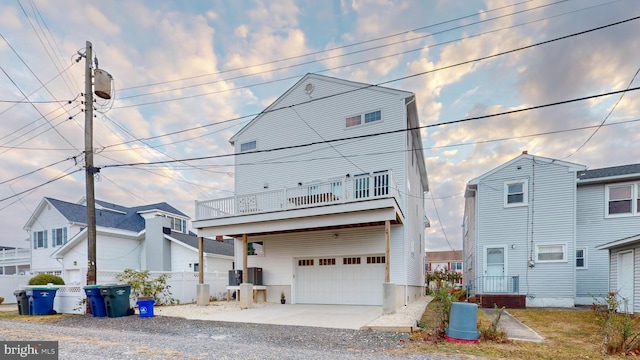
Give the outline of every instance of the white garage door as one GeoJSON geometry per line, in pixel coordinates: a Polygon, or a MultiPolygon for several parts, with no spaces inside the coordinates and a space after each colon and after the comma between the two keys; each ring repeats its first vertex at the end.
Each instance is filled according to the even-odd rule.
{"type": "Polygon", "coordinates": [[[314,258],[297,258],[295,283],[296,303],[321,304],[378,305],[382,305],[382,297],[385,267],[385,257],[381,255],[369,256],[324,257],[314,258]]]}

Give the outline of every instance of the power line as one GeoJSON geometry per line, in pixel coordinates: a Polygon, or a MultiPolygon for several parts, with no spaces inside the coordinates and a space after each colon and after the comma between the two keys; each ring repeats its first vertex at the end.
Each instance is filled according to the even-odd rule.
{"type": "MultiPolygon", "coordinates": [[[[624,96],[625,96],[626,92],[623,92],[618,99],[614,105],[610,110],[604,119],[600,124],[588,138],[574,151],[562,160],[569,158],[574,155],[588,143],[605,123],[613,112],[624,96]]],[[[627,90],[631,86],[640,71],[640,68],[638,68],[633,77],[627,86],[627,90]]]]}
{"type": "Polygon", "coordinates": [[[72,172],[63,174],[52,179],[46,182],[30,188],[28,189],[7,197],[0,199],[0,202],[2,202],[20,195],[31,191],[56,181],[80,171],[83,171],[83,169],[77,169],[73,171],[72,172]]]}
{"type": "MultiPolygon", "coordinates": [[[[430,196],[431,199],[435,210],[440,227],[445,239],[452,251],[455,251],[448,238],[440,217],[438,209],[434,199],[433,196],[430,196]]],[[[432,192],[429,193],[432,194],[432,192]]]]}
{"type": "MultiPolygon", "coordinates": [[[[153,95],[187,89],[217,83],[260,75],[293,68],[311,64],[335,59],[379,49],[438,35],[451,31],[503,18],[557,4],[568,0],[561,0],[556,2],[522,10],[511,13],[466,24],[420,36],[359,50],[307,61],[295,64],[267,70],[212,81],[203,83],[195,84],[169,89],[165,89],[152,92],[121,97],[120,100],[153,95]]],[[[460,40],[460,39],[449,41],[421,48],[385,56],[381,58],[391,57],[425,49],[460,40]]],[[[380,58],[368,59],[365,62],[381,59],[380,58]]],[[[456,20],[451,20],[440,23],[439,25],[456,20]]],[[[347,66],[353,66],[362,62],[346,65],[347,66]]],[[[417,29],[420,30],[432,26],[428,26],[417,29]]],[[[337,68],[332,68],[323,71],[333,70],[337,68]]],[[[236,88],[227,90],[232,92],[236,88]]],[[[326,52],[331,50],[325,50],[320,52],[326,52]]],[[[383,36],[381,39],[388,38],[383,36]]],[[[398,35],[389,35],[393,37],[398,35]]],[[[471,16],[478,16],[476,14],[471,16]]],[[[482,34],[491,33],[487,32],[482,34]]],[[[280,60],[274,61],[279,62],[280,60]]]]}
{"type": "Polygon", "coordinates": [[[22,178],[37,172],[51,167],[66,161],[73,159],[75,160],[77,157],[81,155],[80,153],[79,155],[71,157],[61,160],[55,162],[24,174],[22,175],[17,176],[7,180],[0,182],[0,185],[22,178]]]}
{"type": "MultiPolygon", "coordinates": [[[[168,102],[184,100],[243,89],[299,78],[302,75],[293,76],[242,86],[203,93],[154,101],[133,104],[114,107],[114,109],[119,109],[164,103],[168,102]]],[[[314,73],[322,73],[375,61],[419,51],[459,41],[459,38],[454,40],[446,41],[427,46],[392,54],[374,58],[370,58],[357,62],[314,71],[314,73]]],[[[308,62],[281,68],[252,74],[229,78],[201,84],[166,90],[145,94],[126,97],[121,99],[131,98],[146,95],[156,94],[210,84],[252,76],[271,72],[282,69],[286,69],[312,63],[317,61],[310,61],[308,62]]],[[[502,28],[468,36],[464,39],[468,39],[500,31],[517,27],[556,17],[604,5],[604,3],[590,7],[571,11],[558,15],[548,17],[502,28]]],[[[447,30],[423,36],[422,37],[432,36],[446,31],[447,30]]],[[[328,57],[321,60],[323,61],[344,55],[336,55],[338,56],[328,57]]]]}
{"type": "MultiPolygon", "coordinates": [[[[204,128],[220,124],[239,120],[281,110],[292,107],[310,103],[359,91],[421,76],[440,71],[489,59],[550,43],[603,29],[640,19],[640,15],[632,18],[567,35],[544,41],[482,57],[457,63],[442,67],[398,78],[393,79],[375,84],[363,84],[362,87],[311,99],[299,103],[272,109],[266,108],[260,112],[229,119],[211,124],[203,125],[156,136],[144,138],[143,140],[150,140],[204,128]]],[[[162,100],[153,103],[169,102],[175,100],[162,100]]],[[[126,144],[126,143],[105,146],[105,148],[126,144]]],[[[136,106],[136,105],[118,107],[120,108],[136,106]]],[[[178,99],[185,99],[186,97],[178,99]]]]}
{"type": "MultiPolygon", "coordinates": [[[[460,123],[484,119],[512,114],[555,106],[607,96],[626,92],[639,90],[640,86],[623,90],[613,91],[605,93],[593,95],[534,106],[506,111],[497,113],[478,116],[460,119],[433,124],[401,129],[342,138],[312,142],[303,144],[286,146],[274,148],[237,153],[224,154],[182,159],[178,161],[182,162],[187,161],[193,161],[244,155],[260,153],[264,153],[305,147],[348,140],[359,139],[404,132],[460,123]]],[[[156,162],[105,165],[103,168],[113,167],[146,165],[159,164],[166,164],[176,162],[175,160],[154,161],[156,162]]],[[[286,106],[292,107],[297,105],[286,106]]]]}
{"type": "MultiPolygon", "coordinates": [[[[268,65],[280,62],[283,62],[334,51],[391,38],[430,28],[465,19],[478,16],[478,13],[471,14],[433,24],[428,25],[408,30],[393,34],[344,45],[294,56],[246,66],[229,69],[217,72],[177,79],[129,87],[120,90],[123,91],[152,86],[165,84],[216,75],[268,65]]],[[[499,7],[483,12],[488,13],[523,4],[534,0],[527,0],[516,3],[499,7]]],[[[554,5],[569,0],[562,0],[551,4],[543,5],[545,6],[554,5]]],[[[472,23],[448,30],[453,30],[467,26],[476,24],[478,23],[472,23]]],[[[422,38],[422,37],[406,40],[409,41],[422,38]]],[[[483,21],[493,20],[487,19],[483,21]]],[[[321,59],[323,61],[328,59],[321,59]]]]}

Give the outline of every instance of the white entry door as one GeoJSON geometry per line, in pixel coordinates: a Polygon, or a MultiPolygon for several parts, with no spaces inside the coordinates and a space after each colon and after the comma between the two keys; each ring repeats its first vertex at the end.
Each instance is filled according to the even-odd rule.
{"type": "Polygon", "coordinates": [[[634,287],[634,261],[633,263],[634,254],[633,250],[618,253],[617,265],[618,283],[618,293],[620,300],[618,311],[621,312],[633,313],[634,293],[633,295],[634,287]]]}
{"type": "Polygon", "coordinates": [[[313,257],[296,259],[295,292],[296,296],[295,303],[319,304],[378,305],[382,305],[382,292],[385,267],[384,256],[375,256],[313,257]]]}
{"type": "Polygon", "coordinates": [[[485,273],[482,292],[485,293],[507,293],[507,284],[505,275],[506,263],[506,246],[497,246],[495,247],[486,247],[484,256],[485,260],[485,273]]]}

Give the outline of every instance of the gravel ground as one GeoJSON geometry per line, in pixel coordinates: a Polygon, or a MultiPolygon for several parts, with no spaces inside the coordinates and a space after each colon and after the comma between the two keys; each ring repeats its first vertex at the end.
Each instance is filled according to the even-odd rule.
{"type": "Polygon", "coordinates": [[[43,341],[59,341],[60,359],[256,359],[383,359],[406,358],[439,359],[424,354],[413,356],[396,354],[407,340],[409,334],[272,325],[235,323],[183,319],[178,317],[156,316],[152,318],[142,318],[135,316],[116,318],[95,318],[88,315],[68,315],[45,322],[28,321],[23,318],[12,320],[0,320],[0,340],[43,341]]]}

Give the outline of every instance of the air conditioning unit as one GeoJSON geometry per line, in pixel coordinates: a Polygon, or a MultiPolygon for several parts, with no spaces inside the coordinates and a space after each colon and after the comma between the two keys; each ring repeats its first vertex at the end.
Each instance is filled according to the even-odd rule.
{"type": "Polygon", "coordinates": [[[229,270],[229,286],[239,286],[242,282],[242,270],[229,270]]]}
{"type": "Polygon", "coordinates": [[[254,267],[249,267],[251,268],[247,268],[247,282],[252,284],[255,285],[263,285],[262,268],[254,267]]]}

